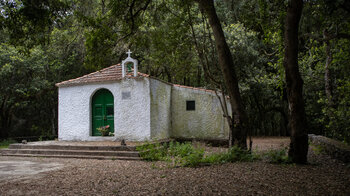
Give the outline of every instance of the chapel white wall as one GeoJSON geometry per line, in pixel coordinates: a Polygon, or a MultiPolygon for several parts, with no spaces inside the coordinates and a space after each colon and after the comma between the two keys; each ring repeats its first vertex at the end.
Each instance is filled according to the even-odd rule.
{"type": "Polygon", "coordinates": [[[172,86],[168,84],[158,80],[150,78],[150,88],[151,110],[151,138],[154,140],[161,139],[165,139],[170,137],[171,123],[171,90],[172,86]]]}
{"type": "MultiPolygon", "coordinates": [[[[173,86],[172,89],[171,109],[172,123],[171,137],[175,138],[194,139],[217,140],[228,140],[229,127],[227,121],[223,116],[223,113],[221,108],[220,103],[217,97],[214,93],[201,90],[197,90],[192,88],[188,88],[173,86]],[[186,100],[195,100],[195,111],[186,111],[186,100]]],[[[230,106],[228,101],[229,110],[230,112],[230,106]]]]}
{"type": "Polygon", "coordinates": [[[88,84],[76,86],[62,87],[59,88],[59,97],[58,134],[59,140],[70,141],[96,141],[122,139],[137,141],[149,140],[151,135],[150,126],[150,97],[149,78],[130,79],[126,78],[120,81],[108,83],[104,83],[88,84]],[[108,89],[114,95],[114,117],[115,137],[105,137],[91,136],[91,104],[93,93],[102,88],[108,89]],[[126,99],[122,99],[122,92],[130,92],[130,98],[126,99]]]}

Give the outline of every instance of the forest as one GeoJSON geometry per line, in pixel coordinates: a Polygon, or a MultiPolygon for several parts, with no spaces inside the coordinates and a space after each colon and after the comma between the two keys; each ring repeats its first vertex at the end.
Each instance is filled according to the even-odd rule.
{"type": "Polygon", "coordinates": [[[83,75],[121,62],[126,56],[125,52],[129,49],[133,52],[133,57],[139,60],[139,71],[168,82],[222,91],[231,96],[229,87],[225,83],[225,74],[222,70],[220,52],[223,48],[217,47],[216,33],[210,13],[214,12],[206,2],[214,2],[215,12],[221,28],[231,56],[230,61],[234,66],[229,72],[235,73],[238,86],[237,92],[240,96],[249,135],[260,136],[291,136],[291,129],[285,61],[286,46],[291,44],[296,46],[294,58],[301,79],[299,88],[304,106],[305,130],[310,134],[324,135],[350,144],[350,0],[310,0],[298,1],[303,7],[294,9],[302,15],[296,24],[294,41],[285,36],[291,32],[286,23],[290,9],[290,1],[270,0],[217,0],[213,1],[171,0],[1,0],[0,5],[0,139],[30,136],[55,137],[57,133],[57,102],[58,96],[56,83],[83,75]]]}

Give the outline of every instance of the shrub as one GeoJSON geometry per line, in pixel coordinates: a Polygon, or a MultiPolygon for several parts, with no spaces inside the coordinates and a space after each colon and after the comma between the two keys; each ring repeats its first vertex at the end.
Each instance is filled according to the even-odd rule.
{"type": "Polygon", "coordinates": [[[202,164],[220,164],[228,162],[247,161],[252,161],[258,158],[256,155],[244,150],[243,150],[236,146],[229,149],[227,153],[221,153],[206,155],[204,155],[204,149],[199,148],[195,148],[192,144],[188,142],[184,143],[175,142],[171,142],[168,144],[162,144],[164,145],[156,144],[147,144],[137,147],[137,149],[140,153],[140,156],[144,159],[150,161],[166,161],[172,163],[173,167],[179,166],[184,167],[196,167],[202,164]]]}
{"type": "Polygon", "coordinates": [[[207,157],[204,157],[203,161],[204,163],[213,164],[220,164],[225,163],[227,162],[225,157],[226,153],[225,154],[221,153],[214,153],[216,154],[212,154],[205,156],[207,157]]]}
{"type": "Polygon", "coordinates": [[[166,154],[166,148],[158,143],[154,144],[146,143],[146,144],[136,147],[136,150],[139,151],[140,156],[145,160],[150,161],[154,161],[165,160],[166,154]]]}
{"type": "Polygon", "coordinates": [[[180,156],[182,159],[182,164],[181,166],[195,167],[203,163],[204,151],[203,149],[196,149],[192,147],[192,150],[187,154],[183,156],[180,155],[180,156]]]}
{"type": "Polygon", "coordinates": [[[193,147],[191,143],[188,142],[184,143],[175,142],[171,142],[168,144],[164,144],[162,145],[158,143],[154,144],[150,144],[148,143],[143,145],[136,148],[139,152],[141,157],[145,160],[152,161],[165,161],[172,162],[174,166],[185,166],[194,167],[200,164],[202,160],[204,153],[204,149],[197,149],[193,147]]]}
{"type": "Polygon", "coordinates": [[[235,147],[230,148],[227,153],[221,153],[213,154],[209,155],[204,158],[204,162],[212,164],[217,164],[231,162],[246,162],[253,161],[259,159],[259,156],[255,154],[248,151],[242,149],[237,146],[233,146],[235,147]]]}
{"type": "Polygon", "coordinates": [[[271,150],[265,154],[265,156],[270,163],[281,164],[287,164],[291,163],[291,161],[287,154],[287,148],[283,148],[285,149],[271,150]]]}
{"type": "Polygon", "coordinates": [[[8,148],[10,144],[14,143],[18,143],[14,140],[12,139],[6,139],[0,142],[0,149],[3,148],[8,148]]]}
{"type": "Polygon", "coordinates": [[[239,146],[235,146],[231,148],[230,148],[227,154],[227,160],[228,162],[247,161],[251,161],[255,159],[255,158],[252,153],[249,152],[238,147],[239,146]]]}
{"type": "Polygon", "coordinates": [[[173,156],[177,156],[184,157],[190,155],[195,150],[191,143],[188,142],[184,143],[174,142],[170,142],[169,144],[168,151],[168,155],[173,156]]]}

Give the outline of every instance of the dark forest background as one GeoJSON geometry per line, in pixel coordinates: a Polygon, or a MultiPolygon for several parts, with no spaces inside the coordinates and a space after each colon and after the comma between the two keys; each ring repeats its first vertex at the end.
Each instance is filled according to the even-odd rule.
{"type": "MultiPolygon", "coordinates": [[[[57,89],[55,83],[80,76],[120,62],[126,57],[125,52],[129,49],[133,51],[132,57],[139,59],[139,70],[168,82],[211,89],[216,88],[208,77],[207,73],[216,80],[222,80],[213,35],[207,18],[203,15],[195,2],[176,0],[80,0],[65,1],[61,0],[13,0],[0,2],[0,139],[27,136],[48,136],[57,135],[57,89]]],[[[288,110],[283,64],[284,50],[284,24],[287,2],[278,0],[215,0],[215,6],[235,63],[240,90],[253,135],[276,136],[289,135],[288,110]]],[[[309,133],[320,134],[350,143],[350,0],[305,0],[300,22],[299,39],[299,70],[304,82],[303,94],[309,133]]]]}

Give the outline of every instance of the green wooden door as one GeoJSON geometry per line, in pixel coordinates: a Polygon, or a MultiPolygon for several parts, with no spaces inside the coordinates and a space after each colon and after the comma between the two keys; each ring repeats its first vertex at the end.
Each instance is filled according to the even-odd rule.
{"type": "Polygon", "coordinates": [[[109,90],[105,89],[101,89],[96,92],[93,96],[92,101],[92,136],[101,136],[100,132],[96,129],[100,127],[109,125],[110,126],[109,131],[110,129],[110,132],[114,133],[114,101],[112,93],[109,90]]]}

